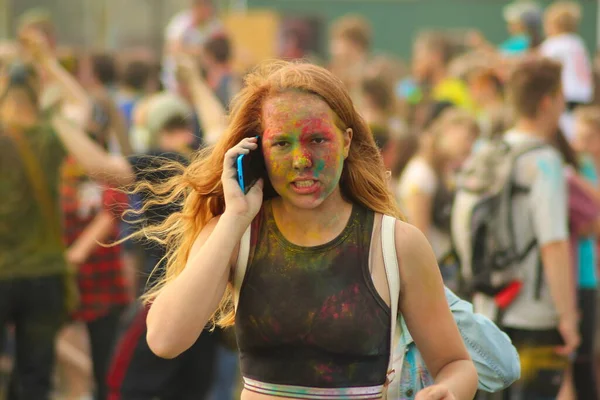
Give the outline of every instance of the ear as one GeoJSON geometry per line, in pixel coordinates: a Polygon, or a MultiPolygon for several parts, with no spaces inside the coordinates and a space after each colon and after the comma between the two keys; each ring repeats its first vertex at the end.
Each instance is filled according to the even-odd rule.
{"type": "Polygon", "coordinates": [[[552,108],[552,104],[554,99],[552,95],[545,95],[542,99],[539,106],[538,113],[540,115],[544,115],[552,108]]]}
{"type": "Polygon", "coordinates": [[[344,152],[344,158],[347,158],[349,154],[350,147],[352,140],[353,136],[353,132],[352,128],[348,128],[343,132],[344,152]]]}

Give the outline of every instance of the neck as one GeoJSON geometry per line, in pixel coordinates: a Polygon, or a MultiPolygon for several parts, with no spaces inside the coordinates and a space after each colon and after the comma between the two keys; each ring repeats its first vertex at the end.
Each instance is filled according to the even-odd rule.
{"type": "Polygon", "coordinates": [[[504,99],[500,96],[493,96],[488,98],[481,102],[481,104],[485,109],[493,111],[504,108],[505,106],[504,99]]]}
{"type": "Polygon", "coordinates": [[[141,94],[137,90],[131,87],[127,86],[120,86],[119,89],[120,94],[127,96],[135,96],[141,94]]]}
{"type": "Polygon", "coordinates": [[[109,85],[104,85],[104,84],[95,82],[91,84],[89,90],[90,92],[106,94],[109,90],[109,85]]]}
{"type": "MultiPolygon", "coordinates": [[[[429,137],[422,137],[419,145],[418,150],[415,156],[424,159],[429,165],[433,165],[435,160],[435,153],[432,141],[432,138],[428,136],[429,137]]],[[[426,135],[430,135],[430,133],[425,133],[426,135]]]]}
{"type": "Polygon", "coordinates": [[[352,211],[352,204],[344,200],[339,189],[333,193],[320,205],[316,208],[312,209],[299,209],[279,198],[274,199],[272,203],[273,215],[280,230],[288,240],[296,244],[306,246],[313,246],[326,243],[335,238],[345,227],[352,211]]]}
{"type": "Polygon", "coordinates": [[[432,165],[433,165],[435,158],[433,153],[434,153],[432,149],[421,149],[417,152],[416,156],[426,161],[427,164],[432,165]]]}
{"type": "Polygon", "coordinates": [[[544,121],[540,118],[536,119],[530,119],[520,118],[515,125],[516,130],[524,133],[530,136],[539,138],[545,140],[549,138],[555,129],[550,129],[544,121]]]}
{"type": "Polygon", "coordinates": [[[547,36],[550,38],[551,37],[556,37],[568,34],[572,32],[559,31],[555,31],[553,32],[549,32],[547,36]]]}

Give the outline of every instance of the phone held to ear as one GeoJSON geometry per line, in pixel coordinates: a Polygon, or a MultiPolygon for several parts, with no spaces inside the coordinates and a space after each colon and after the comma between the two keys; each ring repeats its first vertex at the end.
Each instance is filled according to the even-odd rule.
{"type": "Polygon", "coordinates": [[[266,169],[262,149],[261,138],[257,136],[257,143],[258,145],[256,149],[251,151],[247,154],[242,154],[237,157],[236,164],[238,182],[245,195],[259,179],[266,177],[266,169]]]}

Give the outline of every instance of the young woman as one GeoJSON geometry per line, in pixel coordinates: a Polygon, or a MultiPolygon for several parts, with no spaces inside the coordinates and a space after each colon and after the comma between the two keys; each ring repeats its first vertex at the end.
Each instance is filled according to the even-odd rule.
{"type": "MultiPolygon", "coordinates": [[[[245,88],[233,103],[229,128],[214,147],[198,154],[182,174],[150,187],[167,197],[152,199],[146,206],[175,203],[183,204],[182,211],[172,214],[160,225],[146,227],[143,234],[168,246],[165,279],[146,296],[152,304],[147,319],[147,341],[152,351],[163,358],[174,358],[193,345],[210,320],[222,326],[235,325],[245,386],[243,400],[294,399],[381,399],[387,379],[390,350],[390,297],[380,247],[374,247],[372,263],[369,256],[372,234],[380,230],[381,214],[400,215],[388,190],[383,162],[369,129],[357,113],[341,81],[324,69],[309,64],[272,63],[247,77],[245,88]],[[259,136],[266,165],[266,174],[245,196],[236,180],[235,159],[256,149],[259,136]],[[231,280],[241,237],[250,225],[252,239],[249,260],[236,314],[231,306],[231,280]]],[[[472,399],[477,386],[477,374],[448,307],[435,258],[423,234],[411,226],[397,220],[395,241],[400,263],[401,294],[398,308],[436,383],[420,392],[415,399],[472,399]]],[[[101,158],[105,176],[131,176],[131,166],[120,158],[100,157],[100,152],[82,132],[72,130],[61,137],[69,150],[86,149],[87,158],[79,150],[80,159],[101,158]]]]}
{"type": "MultiPolygon", "coordinates": [[[[148,343],[155,353],[165,358],[175,357],[193,344],[211,317],[221,326],[235,323],[245,384],[242,399],[307,398],[381,398],[386,379],[389,353],[389,293],[382,263],[368,261],[372,233],[382,214],[400,215],[387,188],[385,173],[377,147],[363,120],[356,112],[341,82],[326,70],[307,64],[276,63],[247,77],[247,86],[234,103],[229,130],[209,154],[196,158],[183,175],[170,181],[171,200],[185,195],[183,211],[161,225],[145,230],[149,237],[161,238],[171,244],[165,281],[149,298],[153,303],[148,316],[148,343]],[[257,140],[261,140],[267,174],[245,196],[236,180],[235,159],[257,149],[257,140]],[[239,241],[250,225],[252,240],[249,262],[236,316],[230,306],[230,278],[237,259],[239,241]]],[[[396,246],[399,255],[402,290],[399,308],[437,383],[421,392],[416,399],[471,399],[475,392],[477,374],[469,358],[445,300],[443,284],[432,252],[423,235],[409,225],[397,220],[396,246]]]]}
{"type": "Polygon", "coordinates": [[[409,220],[428,237],[438,262],[441,266],[446,285],[456,290],[458,285],[456,276],[457,268],[453,255],[450,234],[450,212],[453,196],[452,182],[454,173],[469,155],[480,131],[476,120],[465,111],[450,107],[446,109],[437,117],[420,137],[419,149],[417,153],[407,165],[400,178],[397,188],[397,198],[409,220]]]}

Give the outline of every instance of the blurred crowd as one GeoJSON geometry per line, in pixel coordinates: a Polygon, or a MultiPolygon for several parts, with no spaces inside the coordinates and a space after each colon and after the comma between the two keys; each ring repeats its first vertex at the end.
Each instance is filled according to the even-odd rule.
{"type": "MultiPolygon", "coordinates": [[[[56,22],[40,8],[21,15],[14,43],[3,48],[0,61],[0,193],[0,398],[45,400],[50,392],[57,399],[196,399],[224,400],[238,397],[240,385],[235,339],[228,330],[206,331],[192,348],[172,361],[155,357],[145,342],[145,318],[148,308],[137,299],[150,287],[163,262],[164,250],[138,236],[130,237],[142,224],[164,220],[179,206],[177,198],[170,207],[147,206],[144,194],[122,191],[123,184],[148,181],[158,184],[179,171],[153,169],[164,158],[185,163],[199,150],[215,144],[227,126],[228,105],[244,84],[244,74],[233,67],[234,50],[231,38],[210,0],[190,0],[190,6],[172,18],[164,33],[165,47],[159,58],[140,53],[84,52],[68,50],[68,43],[57,43],[56,22]],[[132,175],[111,180],[102,176],[102,164],[93,171],[76,160],[88,157],[93,165],[93,148],[67,152],[60,140],[48,141],[42,131],[51,129],[65,131],[80,127],[110,154],[130,164],[132,175]]],[[[553,136],[545,138],[560,153],[570,185],[550,187],[552,197],[571,196],[573,186],[586,195],[585,213],[569,200],[569,214],[551,211],[541,218],[568,218],[572,260],[580,311],[583,365],[562,384],[560,398],[588,400],[596,397],[595,360],[597,266],[596,237],[600,230],[600,99],[596,89],[600,71],[600,62],[578,34],[581,17],[577,3],[557,2],[544,9],[532,2],[520,1],[506,5],[504,15],[508,36],[502,44],[491,43],[476,30],[459,35],[441,30],[418,31],[410,60],[374,52],[371,22],[351,13],[335,21],[329,31],[329,51],[327,63],[312,56],[292,29],[279,57],[322,63],[343,81],[374,136],[390,174],[390,186],[408,221],[425,233],[435,253],[446,285],[465,298],[474,299],[466,285],[451,223],[459,172],[486,141],[503,138],[528,108],[532,117],[543,107],[545,124],[555,124],[553,136]],[[552,69],[539,68],[515,83],[510,71],[524,62],[544,56],[561,64],[559,83],[564,99],[563,105],[542,105],[553,84],[552,69]]],[[[547,197],[538,198],[542,210],[547,197]]],[[[552,231],[552,224],[538,229],[552,231]]]]}

